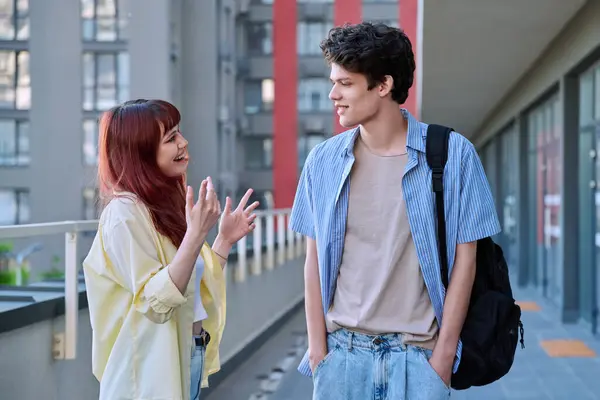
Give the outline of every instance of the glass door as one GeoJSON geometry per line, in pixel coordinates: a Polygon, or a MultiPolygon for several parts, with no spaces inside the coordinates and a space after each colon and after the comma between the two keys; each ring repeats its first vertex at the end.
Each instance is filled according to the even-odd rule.
{"type": "Polygon", "coordinates": [[[561,188],[560,181],[562,165],[561,150],[561,128],[558,97],[554,96],[534,109],[528,116],[528,134],[529,138],[528,153],[528,215],[530,230],[527,242],[529,247],[529,282],[538,287],[543,295],[557,304],[560,304],[562,295],[562,267],[559,256],[561,237],[560,211],[561,207],[561,188]]]}
{"type": "Polygon", "coordinates": [[[528,122],[527,173],[527,211],[526,216],[528,229],[526,241],[528,249],[527,275],[529,284],[537,287],[541,285],[542,281],[541,276],[539,276],[538,260],[540,256],[538,252],[541,234],[539,229],[537,208],[538,210],[538,171],[539,159],[537,139],[537,119],[535,113],[532,112],[528,117],[528,122]]]}
{"type": "Polygon", "coordinates": [[[499,171],[500,179],[499,196],[498,200],[500,211],[499,216],[502,227],[502,233],[500,239],[509,268],[516,268],[518,261],[518,210],[517,194],[519,175],[519,158],[518,137],[516,127],[513,125],[500,135],[500,166],[499,171]]]}
{"type": "Polygon", "coordinates": [[[594,333],[598,332],[598,309],[600,305],[600,174],[600,65],[585,73],[580,79],[579,124],[580,128],[579,135],[579,256],[579,292],[580,314],[583,321],[590,324],[594,333]]]}
{"type": "Polygon", "coordinates": [[[544,180],[543,184],[544,190],[543,212],[544,230],[544,252],[547,281],[546,296],[559,305],[562,301],[563,284],[562,273],[562,265],[560,255],[560,243],[562,234],[561,227],[560,214],[562,199],[561,193],[562,159],[561,143],[562,126],[560,112],[560,103],[557,98],[553,98],[545,107],[543,116],[544,122],[544,144],[543,148],[544,164],[544,180]]]}

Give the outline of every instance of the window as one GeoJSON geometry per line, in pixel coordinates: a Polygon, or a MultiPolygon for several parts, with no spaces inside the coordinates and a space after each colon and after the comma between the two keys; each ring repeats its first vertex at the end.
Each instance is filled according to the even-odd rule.
{"type": "Polygon", "coordinates": [[[269,169],[272,167],[273,153],[273,143],[272,138],[246,138],[244,143],[245,161],[245,165],[247,169],[258,170],[265,169],[269,169]]]}
{"type": "Polygon", "coordinates": [[[298,108],[300,112],[323,111],[329,111],[333,109],[332,101],[328,98],[331,87],[330,82],[324,78],[308,78],[300,80],[298,90],[298,108]]]}
{"type": "Polygon", "coordinates": [[[322,134],[316,134],[310,133],[305,136],[300,136],[298,139],[298,160],[299,168],[302,169],[304,165],[305,160],[312,149],[318,144],[325,140],[325,136],[322,134]]]}
{"type": "Polygon", "coordinates": [[[10,225],[23,224],[29,222],[30,216],[29,197],[29,193],[27,190],[19,189],[10,189],[0,188],[0,225],[10,225]]]}
{"type": "Polygon", "coordinates": [[[0,50],[0,108],[9,109],[29,109],[31,104],[31,90],[29,70],[29,53],[26,51],[14,51],[0,50]]]}
{"type": "MultiPolygon", "coordinates": [[[[598,155],[600,151],[600,62],[582,73],[579,78],[579,134],[578,143],[579,153],[577,169],[578,191],[579,244],[578,253],[579,269],[578,274],[579,314],[585,322],[593,324],[596,319],[596,311],[600,305],[600,159],[598,155]]],[[[574,213],[569,209],[566,214],[570,219],[574,213]]]]}
{"type": "Polygon", "coordinates": [[[392,27],[399,28],[399,23],[397,19],[393,19],[395,20],[372,20],[368,22],[377,23],[382,23],[388,26],[388,27],[392,27]]]}
{"type": "Polygon", "coordinates": [[[24,166],[29,165],[30,160],[29,145],[29,121],[7,120],[0,120],[0,166],[24,166]]]}
{"type": "Polygon", "coordinates": [[[298,53],[302,55],[321,55],[320,42],[327,37],[329,31],[334,25],[330,22],[325,23],[319,22],[299,22],[297,25],[297,41],[298,53]]]}
{"type": "Polygon", "coordinates": [[[83,124],[83,133],[84,137],[83,144],[83,160],[85,165],[92,166],[96,166],[98,162],[98,124],[96,119],[84,119],[83,124]]]}
{"type": "Polygon", "coordinates": [[[597,66],[595,72],[595,119],[600,122],[600,66],[597,66]]]}
{"type": "Polygon", "coordinates": [[[99,203],[98,188],[85,188],[83,192],[83,218],[86,220],[93,220],[99,218],[100,213],[99,203]]]}
{"type": "Polygon", "coordinates": [[[271,79],[265,79],[258,81],[247,81],[244,86],[244,106],[246,114],[254,114],[263,111],[268,111],[272,110],[274,99],[274,81],[271,79]]]}
{"type": "Polygon", "coordinates": [[[268,22],[263,22],[259,23],[249,23],[247,26],[247,30],[248,52],[252,55],[267,55],[272,54],[273,48],[273,38],[272,23],[268,22]]]}
{"type": "Polygon", "coordinates": [[[127,100],[129,89],[129,56],[126,52],[114,53],[97,53],[87,52],[83,54],[83,77],[84,95],[83,106],[84,110],[105,110],[127,100]]]}
{"type": "Polygon", "coordinates": [[[561,103],[558,96],[553,96],[527,113],[528,139],[528,199],[529,203],[528,210],[529,225],[531,228],[529,240],[530,248],[530,276],[533,282],[544,287],[544,295],[556,301],[561,298],[562,287],[560,275],[561,267],[559,254],[562,239],[561,226],[562,191],[561,184],[563,161],[561,156],[562,140],[562,125],[560,111],[561,103]]]}
{"type": "Polygon", "coordinates": [[[582,76],[580,81],[579,100],[579,119],[580,127],[591,125],[594,121],[594,74],[589,72],[582,76]]]}
{"type": "Polygon", "coordinates": [[[88,41],[115,41],[124,39],[124,26],[121,26],[121,21],[125,21],[119,17],[117,0],[81,0],[81,8],[82,28],[83,40],[88,41]]]}
{"type": "Polygon", "coordinates": [[[29,0],[0,0],[0,40],[25,40],[29,39],[29,0]]]}

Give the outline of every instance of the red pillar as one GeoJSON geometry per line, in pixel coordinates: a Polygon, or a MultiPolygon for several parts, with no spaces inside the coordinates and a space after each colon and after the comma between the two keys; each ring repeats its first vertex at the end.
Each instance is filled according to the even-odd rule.
{"type": "Polygon", "coordinates": [[[418,85],[420,77],[418,73],[419,69],[420,55],[418,54],[419,42],[420,39],[418,30],[419,26],[418,20],[419,18],[419,9],[418,4],[419,0],[399,0],[399,22],[400,26],[408,36],[411,42],[417,65],[415,72],[413,84],[409,92],[408,98],[403,107],[407,109],[412,115],[419,119],[419,113],[420,113],[417,93],[419,85],[418,85]]]}
{"type": "Polygon", "coordinates": [[[298,170],[297,129],[297,95],[298,73],[296,28],[297,30],[297,6],[295,0],[278,0],[273,2],[273,60],[274,90],[273,121],[273,180],[274,202],[276,208],[288,208],[292,206],[296,190],[298,170]]]}
{"type": "MultiPolygon", "coordinates": [[[[334,5],[334,26],[339,26],[348,23],[354,24],[362,22],[362,0],[335,0],[334,5]]],[[[339,124],[339,118],[334,109],[334,134],[340,133],[348,129],[343,127],[339,124]]]]}

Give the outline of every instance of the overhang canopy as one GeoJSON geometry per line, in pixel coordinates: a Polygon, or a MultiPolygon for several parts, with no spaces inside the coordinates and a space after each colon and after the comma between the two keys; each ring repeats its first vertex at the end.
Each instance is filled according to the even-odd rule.
{"type": "Polygon", "coordinates": [[[566,24],[583,5],[586,0],[506,0],[502,1],[484,0],[423,0],[422,12],[421,75],[421,119],[426,122],[450,125],[468,138],[476,135],[476,131],[509,90],[530,68],[566,24]]]}

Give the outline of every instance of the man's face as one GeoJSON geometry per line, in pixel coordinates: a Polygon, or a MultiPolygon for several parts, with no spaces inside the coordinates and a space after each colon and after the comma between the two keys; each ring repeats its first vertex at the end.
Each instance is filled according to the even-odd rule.
{"type": "Polygon", "coordinates": [[[333,101],[336,112],[339,118],[340,125],[346,128],[350,128],[360,124],[363,125],[374,117],[377,113],[381,104],[382,100],[377,86],[369,91],[366,77],[362,74],[349,72],[336,63],[331,65],[330,79],[333,85],[328,97],[333,101]]]}

